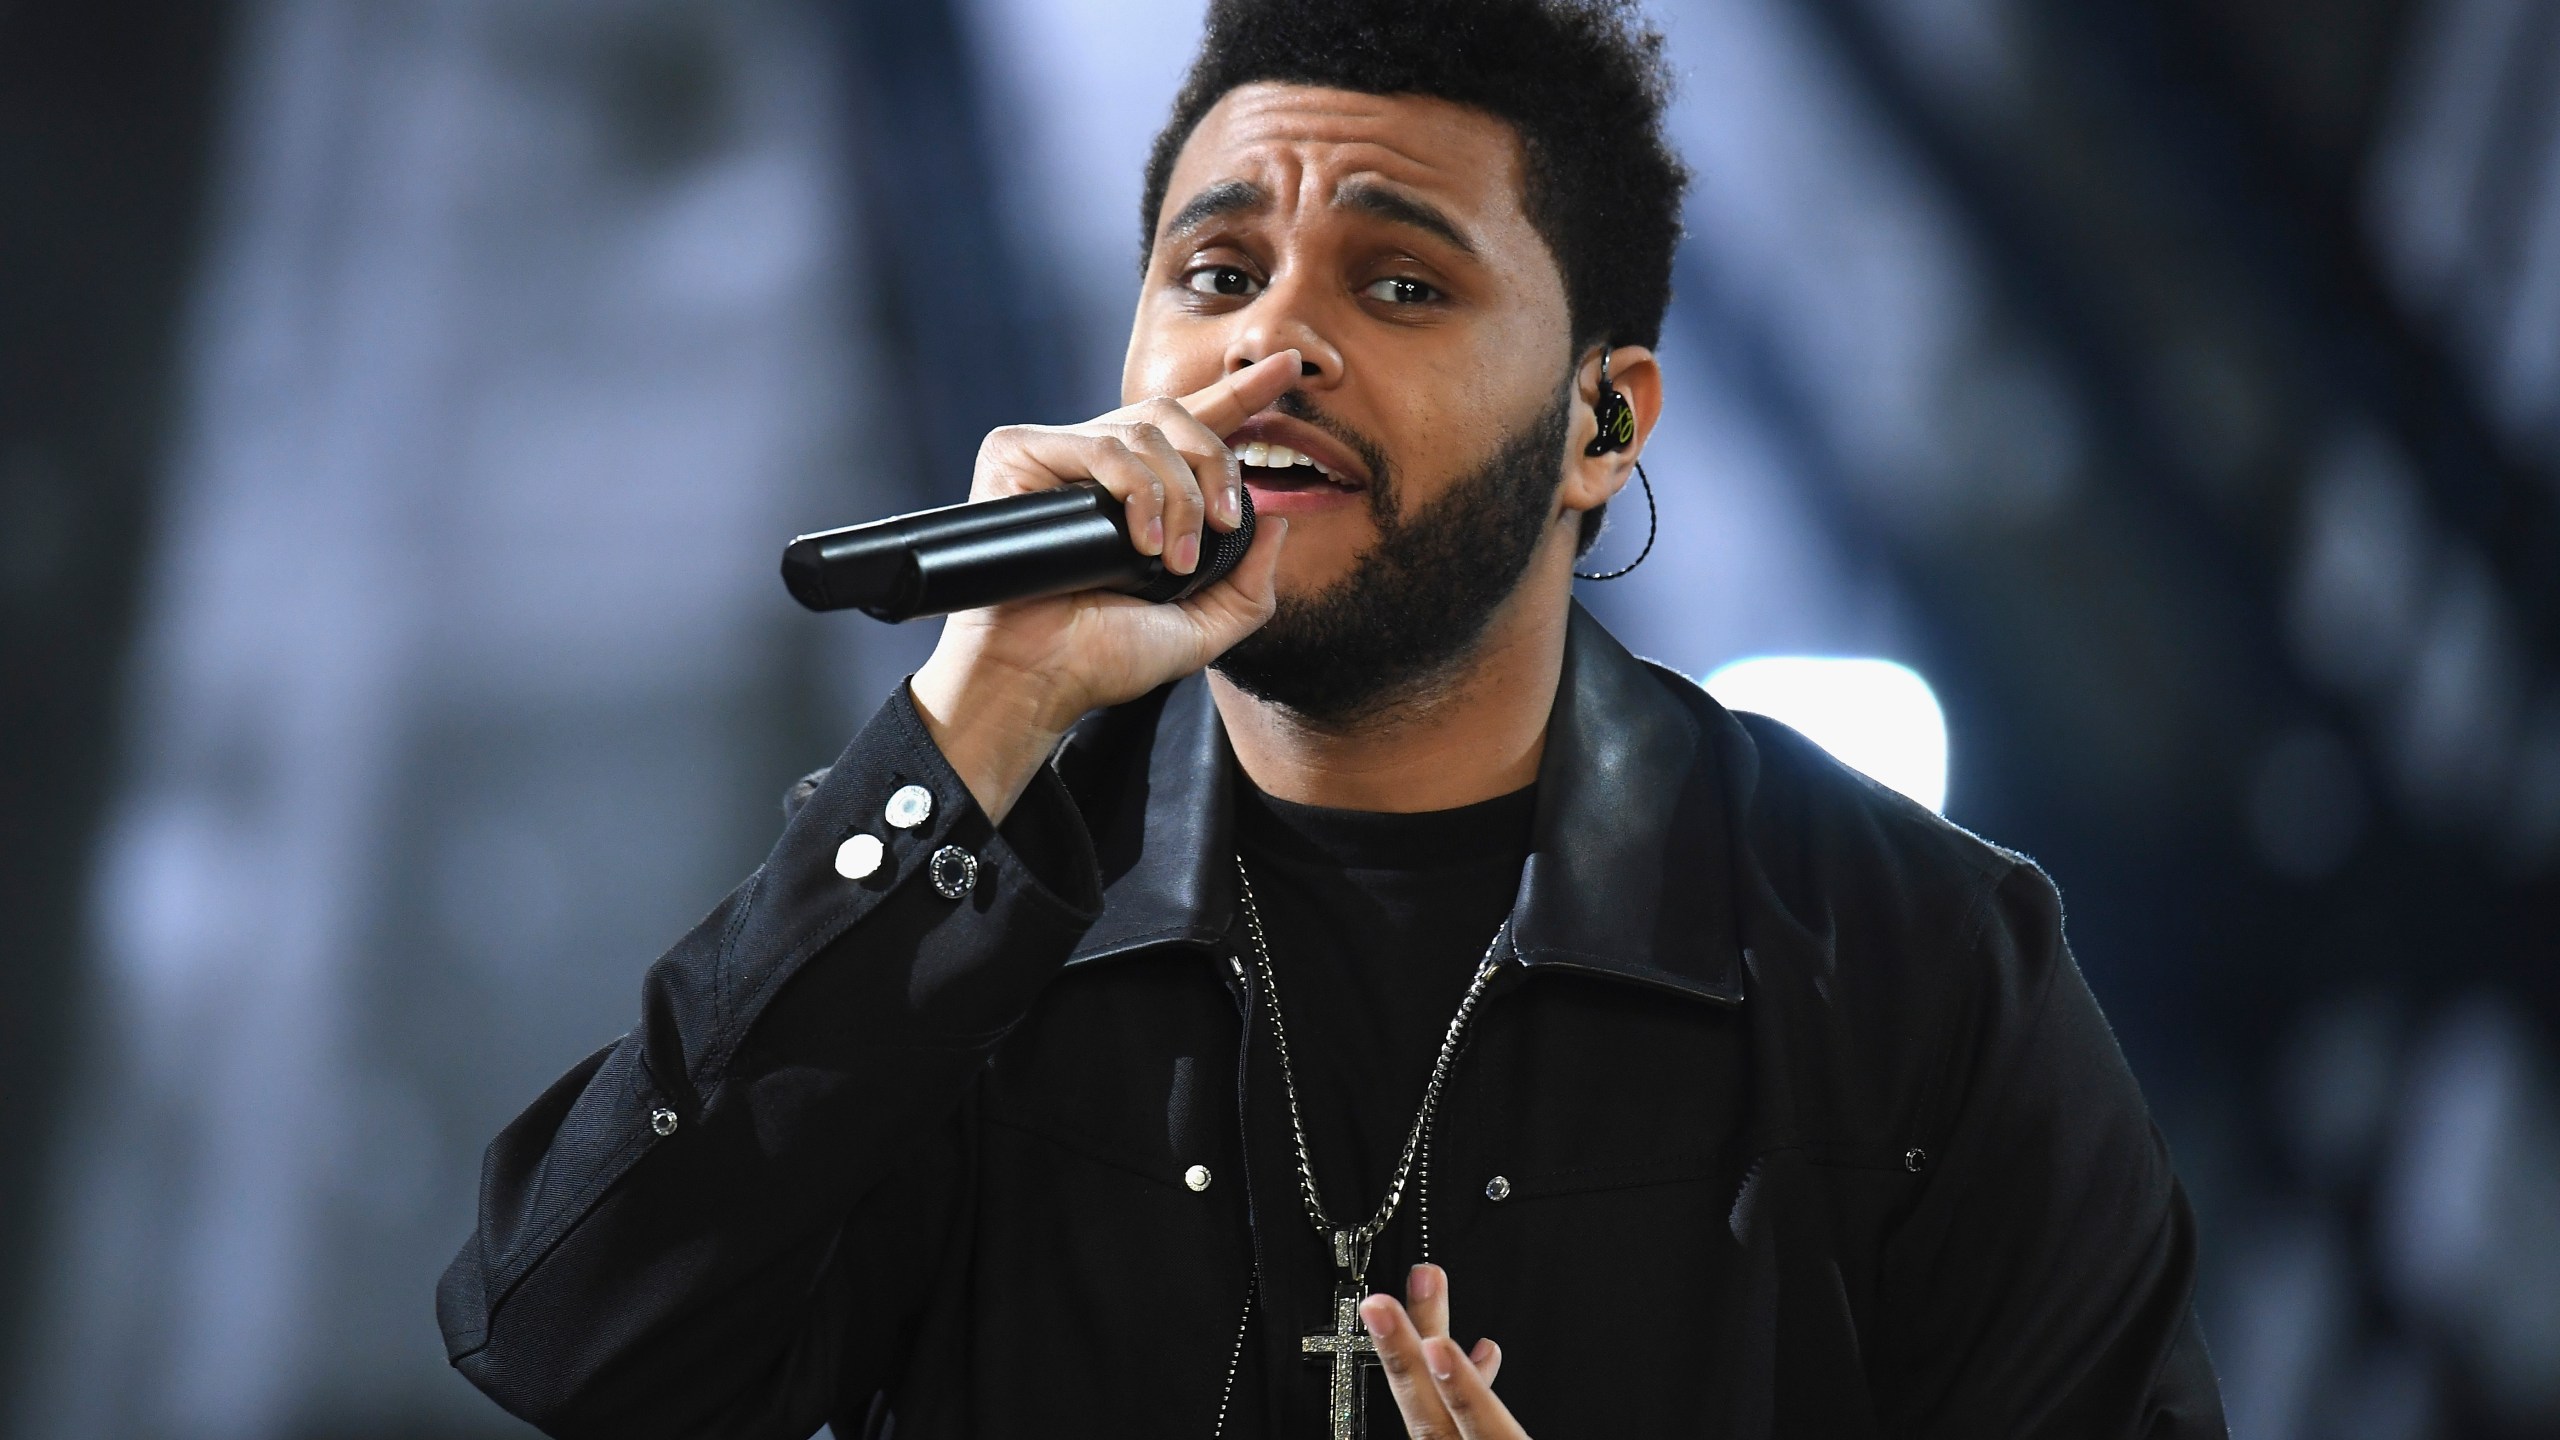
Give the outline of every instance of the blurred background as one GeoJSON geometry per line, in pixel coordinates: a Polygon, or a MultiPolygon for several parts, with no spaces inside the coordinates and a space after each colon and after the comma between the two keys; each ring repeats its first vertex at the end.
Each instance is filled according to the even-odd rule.
{"type": "MultiPolygon", "coordinates": [[[[445,1369],[430,1287],[470,1225],[480,1146],[555,1074],[630,1023],[642,968],[763,854],[788,781],[829,758],[933,637],[791,607],[772,573],[789,534],[959,497],[979,433],[1111,406],[1134,288],[1139,163],[1197,36],[1198,0],[0,0],[0,1204],[0,1433],[31,1440],[438,1440],[527,1435],[445,1369]]],[[[1654,0],[1684,85],[1674,128],[1698,176],[1665,347],[1671,405],[1649,457],[1665,533],[1651,564],[1586,599],[1638,649],[1698,676],[1752,655],[1865,659],[1935,723],[1947,814],[2038,859],[2060,879],[2079,957],[2143,1080],[2205,1222],[2203,1317],[2244,1440],[2560,1435],[2560,4],[2529,0],[1654,0]]],[[[1625,505],[1601,553],[1615,564],[1639,541],[1625,505]]]]}

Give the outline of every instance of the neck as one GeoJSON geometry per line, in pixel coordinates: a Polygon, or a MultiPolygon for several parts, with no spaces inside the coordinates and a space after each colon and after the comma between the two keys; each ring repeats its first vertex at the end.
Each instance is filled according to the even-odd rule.
{"type": "Polygon", "coordinates": [[[1454,674],[1372,717],[1338,729],[1314,726],[1293,712],[1246,694],[1213,670],[1211,688],[1234,751],[1246,774],[1266,793],[1290,802],[1344,809],[1406,814],[1454,808],[1515,792],[1535,781],[1561,672],[1569,606],[1567,595],[1532,594],[1547,589],[1531,581],[1512,594],[1454,674]]]}

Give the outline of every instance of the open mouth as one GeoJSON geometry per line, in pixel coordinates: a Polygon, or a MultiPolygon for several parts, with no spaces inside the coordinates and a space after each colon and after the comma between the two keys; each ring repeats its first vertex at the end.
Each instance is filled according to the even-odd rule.
{"type": "Polygon", "coordinates": [[[1356,481],[1336,473],[1313,457],[1283,445],[1259,441],[1250,441],[1236,447],[1236,455],[1244,469],[1247,483],[1257,488],[1268,490],[1299,490],[1317,488],[1352,490],[1362,489],[1356,481]]]}

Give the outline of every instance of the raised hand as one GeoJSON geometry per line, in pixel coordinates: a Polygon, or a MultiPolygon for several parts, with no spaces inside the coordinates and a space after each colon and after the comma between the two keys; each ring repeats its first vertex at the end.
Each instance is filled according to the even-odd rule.
{"type": "MultiPolygon", "coordinates": [[[[1206,665],[1269,618],[1276,604],[1272,583],[1287,523],[1275,517],[1259,526],[1253,547],[1226,578],[1178,604],[1156,604],[1094,590],[951,615],[931,658],[912,680],[912,694],[937,745],[989,816],[1000,821],[1070,724],[1091,709],[1125,702],[1206,665]]],[[[1183,574],[1197,568],[1203,524],[1230,531],[1241,521],[1242,471],[1223,439],[1287,390],[1300,374],[1299,352],[1285,349],[1187,396],[1145,400],[1075,426],[1010,426],[991,432],[981,446],[970,498],[991,499],[1093,478],[1124,503],[1133,547],[1183,574]]]]}
{"type": "Polygon", "coordinates": [[[1411,1269],[1404,1305],[1387,1295],[1372,1295],[1361,1305],[1361,1318],[1368,1328],[1411,1440],[1527,1440],[1526,1434],[1491,1389],[1502,1360],[1501,1350],[1490,1337],[1480,1339],[1471,1352],[1461,1349],[1450,1334],[1447,1274],[1437,1265],[1421,1264],[1411,1269]]]}

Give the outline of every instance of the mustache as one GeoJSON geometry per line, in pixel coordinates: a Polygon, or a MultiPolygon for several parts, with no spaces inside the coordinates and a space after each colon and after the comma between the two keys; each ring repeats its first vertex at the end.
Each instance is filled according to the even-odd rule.
{"type": "Polygon", "coordinates": [[[1290,389],[1272,403],[1271,409],[1323,431],[1359,456],[1369,475],[1369,502],[1382,514],[1393,515],[1395,507],[1393,469],[1383,448],[1356,428],[1324,412],[1303,389],[1290,389]]]}

